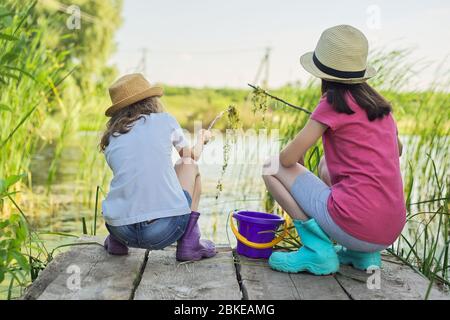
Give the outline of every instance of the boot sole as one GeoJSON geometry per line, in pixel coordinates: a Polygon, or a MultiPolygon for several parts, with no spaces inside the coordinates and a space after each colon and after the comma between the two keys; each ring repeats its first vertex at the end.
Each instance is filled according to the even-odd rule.
{"type": "Polygon", "coordinates": [[[108,252],[107,250],[108,254],[115,256],[124,256],[128,255],[128,251],[127,253],[113,253],[109,251],[108,252]]]}
{"type": "Polygon", "coordinates": [[[324,271],[319,270],[317,269],[321,267],[315,266],[302,268],[298,270],[291,270],[283,269],[285,268],[281,265],[273,264],[274,263],[270,264],[270,266],[274,270],[286,273],[297,273],[306,272],[310,273],[314,275],[321,276],[331,275],[336,273],[339,271],[339,267],[336,269],[324,271]]]}
{"type": "Polygon", "coordinates": [[[309,268],[307,268],[303,270],[297,271],[284,270],[281,268],[273,267],[271,268],[279,272],[296,274],[299,273],[306,272],[316,276],[324,276],[333,275],[337,273],[337,271],[327,272],[318,272],[309,268]]]}
{"type": "Polygon", "coordinates": [[[186,261],[198,261],[200,260],[214,257],[217,253],[218,252],[210,253],[203,251],[201,251],[193,255],[192,253],[184,255],[183,253],[179,254],[178,251],[176,255],[176,260],[181,262],[186,261]]]}
{"type": "Polygon", "coordinates": [[[108,254],[116,256],[124,256],[129,254],[128,249],[126,252],[120,253],[111,252],[106,244],[105,246],[104,244],[104,249],[106,250],[108,254]]]}
{"type": "MultiPolygon", "coordinates": [[[[343,259],[339,259],[340,263],[341,264],[350,266],[358,270],[365,271],[367,271],[369,267],[362,266],[357,264],[354,264],[352,261],[343,259]]],[[[375,264],[372,266],[378,267],[376,268],[381,269],[381,266],[379,265],[375,265],[375,264]]]]}

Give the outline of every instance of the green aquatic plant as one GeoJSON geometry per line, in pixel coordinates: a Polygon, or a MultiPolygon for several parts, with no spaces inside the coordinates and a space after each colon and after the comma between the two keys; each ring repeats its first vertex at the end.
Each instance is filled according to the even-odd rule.
{"type": "Polygon", "coordinates": [[[227,128],[236,130],[240,128],[242,124],[241,121],[239,113],[237,109],[234,105],[231,105],[227,110],[227,120],[228,118],[227,124],[227,128]]]}
{"type": "MultiPolygon", "coordinates": [[[[0,5],[0,125],[0,177],[6,177],[15,172],[30,172],[8,188],[9,195],[0,199],[1,220],[8,248],[18,248],[18,243],[7,242],[24,239],[21,251],[29,264],[10,260],[14,267],[4,274],[8,298],[19,296],[24,285],[34,279],[58,251],[71,244],[61,244],[51,250],[41,236],[50,235],[75,238],[70,232],[80,229],[80,222],[85,234],[96,235],[98,220],[99,192],[109,179],[110,172],[102,154],[97,151],[97,133],[103,128],[105,120],[99,106],[106,105],[105,86],[115,75],[114,69],[105,65],[113,48],[113,35],[119,23],[120,1],[90,1],[73,0],[85,11],[97,17],[95,23],[85,23],[82,30],[73,32],[61,27],[65,25],[65,15],[56,14],[42,2],[5,0],[0,5]],[[29,170],[33,158],[42,156],[41,150],[50,148],[49,165],[29,170]],[[34,184],[36,173],[47,173],[45,193],[38,190],[34,184]],[[68,227],[50,223],[54,215],[59,217],[64,214],[76,223],[68,227]],[[65,168],[75,146],[76,165],[65,168]],[[95,211],[92,223],[91,217],[81,218],[80,210],[95,211]],[[60,205],[51,204],[61,196],[69,198],[68,202],[60,205]],[[62,180],[62,170],[71,170],[70,181],[62,180]],[[68,189],[59,193],[54,190],[62,185],[68,189]],[[12,239],[16,232],[22,235],[16,239],[12,239]],[[97,12],[110,12],[104,16],[97,12]]],[[[408,210],[408,226],[394,246],[390,248],[391,252],[435,281],[443,283],[448,280],[449,258],[448,251],[449,223],[448,214],[450,119],[449,93],[434,87],[424,91],[405,90],[408,78],[415,73],[408,57],[408,51],[395,50],[387,53],[381,51],[372,53],[372,63],[381,71],[371,82],[392,102],[402,139],[406,140],[402,167],[408,210]]],[[[321,95],[317,80],[302,85],[292,84],[268,91],[253,86],[252,108],[228,109],[227,120],[219,123],[220,129],[235,129],[261,126],[280,129],[282,147],[302,128],[321,95]],[[263,124],[253,114],[262,114],[263,124]]],[[[200,89],[167,87],[165,99],[183,126],[200,117],[211,119],[227,104],[244,104],[250,91],[235,89],[200,89]],[[193,106],[186,109],[186,100],[193,106]]],[[[242,166],[233,177],[234,186],[230,188],[231,196],[249,201],[245,196],[250,190],[259,194],[253,203],[263,203],[267,211],[283,214],[274,204],[270,196],[262,196],[264,187],[262,181],[252,181],[249,166],[242,166]]],[[[216,189],[218,197],[223,189],[223,177],[227,169],[234,139],[224,142],[222,173],[216,189]]],[[[323,146],[319,142],[306,156],[305,165],[316,174],[323,146]]],[[[291,226],[289,237],[280,246],[292,250],[302,245],[291,226]]],[[[18,178],[9,178],[0,183],[3,187],[18,178]]],[[[435,79],[442,86],[448,84],[448,80],[435,79]]]]}
{"type": "Polygon", "coordinates": [[[231,144],[230,139],[231,138],[225,137],[225,139],[223,147],[223,162],[221,170],[221,173],[216,185],[216,194],[215,198],[217,201],[220,195],[223,190],[223,179],[227,169],[229,160],[229,153],[231,148],[231,144]]]}
{"type": "MultiPolygon", "coordinates": [[[[39,274],[53,259],[56,253],[61,250],[69,247],[81,245],[102,245],[96,242],[71,242],[58,245],[50,250],[41,237],[43,235],[49,235],[67,238],[79,238],[79,236],[74,234],[58,232],[37,232],[31,225],[29,220],[22,209],[13,198],[17,191],[10,190],[21,180],[28,176],[24,174],[11,176],[5,179],[0,179],[0,204],[3,205],[5,199],[11,202],[16,210],[7,218],[0,218],[0,289],[3,282],[7,281],[6,298],[11,299],[22,295],[24,289],[37,278],[39,274]]],[[[85,234],[87,234],[87,226],[85,228],[85,234]]],[[[0,291],[0,298],[4,293],[0,291]]],[[[97,216],[97,210],[93,213],[97,216]]],[[[95,221],[93,228],[95,231],[95,221]]]]}
{"type": "MultiPolygon", "coordinates": [[[[49,250],[36,227],[48,205],[52,203],[54,185],[60,170],[66,147],[78,129],[81,108],[92,109],[86,100],[94,104],[100,104],[92,97],[103,91],[105,85],[114,75],[114,70],[106,65],[112,46],[113,31],[117,28],[121,1],[79,2],[82,9],[93,13],[97,10],[108,9],[108,17],[99,16],[95,24],[84,24],[82,30],[75,32],[65,28],[66,15],[56,13],[43,2],[4,0],[0,6],[0,90],[0,177],[10,177],[0,181],[1,244],[0,248],[1,297],[14,298],[20,295],[24,287],[36,278],[38,274],[52,259],[56,248],[49,250]],[[41,193],[34,185],[34,172],[30,172],[33,158],[39,150],[50,145],[53,152],[48,168],[40,169],[43,174],[47,173],[47,190],[41,193]],[[10,172],[27,172],[27,175],[10,176],[10,172]],[[24,212],[31,212],[27,217],[24,212]],[[21,258],[19,251],[25,258],[21,258]]],[[[47,231],[42,234],[66,237],[68,233],[47,231]]],[[[88,163],[80,161],[78,171],[84,171],[88,163]]],[[[79,190],[74,182],[73,195],[74,202],[79,190]]],[[[101,170],[92,170],[87,176],[94,177],[101,170]]],[[[44,229],[52,229],[47,224],[44,229]]]]}
{"type": "MultiPolygon", "coordinates": [[[[4,218],[0,219],[0,284],[4,281],[7,276],[9,276],[9,288],[13,287],[14,283],[22,283],[26,282],[26,275],[31,269],[29,261],[26,254],[22,250],[29,236],[29,232],[25,218],[16,212],[6,219],[4,218]]],[[[11,196],[15,193],[9,189],[20,180],[21,176],[12,176],[0,181],[0,200],[3,204],[4,199],[11,196]]],[[[11,298],[11,293],[9,293],[7,297],[11,298]]]]}
{"type": "Polygon", "coordinates": [[[210,130],[214,123],[221,117],[225,114],[227,115],[227,119],[226,132],[225,137],[223,143],[223,162],[220,176],[216,185],[216,194],[215,199],[217,200],[223,190],[223,179],[225,174],[228,167],[230,152],[231,148],[231,144],[235,142],[235,130],[239,129],[242,125],[238,110],[235,105],[231,105],[224,111],[220,113],[209,127],[210,130]]]}
{"type": "Polygon", "coordinates": [[[41,259],[41,254],[48,254],[47,249],[40,239],[38,233],[32,230],[28,220],[20,206],[13,200],[13,195],[17,193],[16,191],[11,191],[11,188],[27,175],[21,175],[11,176],[4,180],[0,179],[0,200],[8,199],[17,210],[7,218],[0,219],[0,284],[4,281],[8,281],[7,298],[12,299],[14,290],[18,288],[23,289],[31,282],[35,280],[40,271],[46,266],[50,259],[43,261],[41,259]]]}
{"type": "MultiPolygon", "coordinates": [[[[432,87],[425,91],[403,91],[409,78],[418,70],[411,69],[411,65],[404,61],[409,54],[409,50],[386,52],[379,51],[372,54],[373,62],[381,71],[371,83],[392,103],[401,139],[405,147],[401,159],[401,163],[407,209],[407,224],[400,238],[388,251],[432,280],[442,284],[449,284],[449,253],[448,243],[450,222],[449,217],[448,191],[450,187],[450,160],[448,150],[450,139],[450,113],[449,94],[432,87]]],[[[305,124],[308,118],[306,113],[296,111],[292,106],[307,106],[307,110],[312,110],[320,98],[320,87],[317,82],[311,82],[305,87],[286,86],[269,93],[255,86],[251,86],[255,95],[253,110],[265,112],[272,109],[267,125],[280,130],[282,146],[289,142],[305,124]],[[276,118],[280,119],[275,123],[276,118]]],[[[317,174],[317,167],[323,151],[320,141],[306,156],[305,166],[317,174]]],[[[280,249],[295,250],[301,245],[293,229],[286,242],[278,244],[280,249]]],[[[263,196],[265,210],[282,214],[270,195],[263,196]]],[[[449,83],[445,78],[440,83],[449,83]]]]}
{"type": "Polygon", "coordinates": [[[263,113],[263,118],[265,113],[269,108],[268,103],[269,99],[271,99],[295,110],[304,112],[309,115],[312,112],[302,107],[297,106],[277,96],[276,96],[261,88],[250,84],[247,85],[253,89],[252,96],[253,107],[252,109],[254,113],[259,112],[263,113]]]}

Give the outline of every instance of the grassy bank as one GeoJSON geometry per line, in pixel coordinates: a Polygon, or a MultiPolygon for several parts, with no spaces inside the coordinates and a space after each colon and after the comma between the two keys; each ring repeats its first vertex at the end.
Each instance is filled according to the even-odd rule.
{"type": "MultiPolygon", "coordinates": [[[[66,15],[49,6],[37,2],[5,0],[0,7],[0,193],[0,297],[9,298],[17,297],[59,251],[62,240],[43,241],[47,236],[62,237],[70,242],[81,232],[95,234],[100,222],[93,219],[95,213],[99,214],[99,203],[107,189],[110,172],[98,147],[99,134],[107,120],[103,114],[109,103],[107,87],[116,76],[114,68],[107,65],[107,61],[114,48],[113,35],[120,22],[120,1],[72,1],[80,4],[83,10],[97,17],[95,23],[85,24],[80,31],[66,29],[66,15]],[[73,220],[77,223],[61,229],[57,222],[65,220],[73,220]],[[67,170],[70,178],[65,180],[67,170]]],[[[405,64],[405,52],[375,53],[372,60],[380,71],[379,76],[371,81],[393,104],[395,117],[406,148],[401,160],[409,222],[400,240],[389,250],[434,280],[448,284],[449,238],[449,185],[450,95],[436,87],[423,91],[405,91],[407,81],[414,71],[405,64]]],[[[283,144],[287,143],[300,129],[308,119],[308,114],[287,108],[284,104],[262,95],[254,95],[250,89],[198,89],[165,86],[164,104],[169,112],[176,116],[183,127],[192,130],[195,121],[201,121],[205,128],[222,111],[234,104],[239,111],[241,123],[244,128],[268,128],[279,129],[283,144]]],[[[321,96],[317,81],[301,85],[288,85],[271,91],[274,95],[312,111],[321,96]]],[[[261,189],[263,182],[249,179],[249,173],[243,170],[235,178],[237,186],[232,195],[240,198],[248,190],[261,189]]],[[[307,156],[307,166],[315,173],[322,151],[320,142],[307,156]]],[[[274,205],[267,196],[261,195],[260,203],[270,209],[274,205]]],[[[219,121],[216,128],[226,129],[227,121],[219,121]]],[[[221,212],[220,219],[225,219],[226,212],[221,212]]],[[[447,79],[439,79],[438,83],[445,84],[447,79]]]]}
{"type": "Polygon", "coordinates": [[[69,17],[61,8],[64,4],[47,1],[20,1],[4,0],[0,6],[0,128],[0,297],[12,298],[18,296],[23,289],[53,257],[52,252],[41,239],[40,233],[31,221],[31,216],[52,206],[50,198],[44,196],[52,193],[51,186],[60,167],[63,151],[69,140],[79,130],[79,116],[83,110],[96,103],[97,92],[105,91],[103,84],[111,81],[115,76],[114,69],[105,65],[113,49],[112,37],[120,22],[121,1],[71,1],[69,5],[79,5],[82,10],[99,17],[89,23],[83,23],[80,29],[69,28],[67,21],[69,17]],[[41,196],[36,195],[33,189],[34,178],[30,168],[34,156],[48,145],[52,145],[52,156],[46,171],[46,187],[41,196]],[[98,11],[106,15],[97,15],[98,11]]]}
{"type": "MultiPolygon", "coordinates": [[[[431,89],[426,91],[414,92],[396,91],[394,87],[387,88],[379,82],[380,91],[392,103],[401,138],[405,146],[401,160],[401,165],[407,209],[407,224],[399,239],[388,251],[429,278],[431,282],[436,281],[447,286],[450,285],[448,273],[449,263],[449,241],[450,159],[449,149],[450,141],[450,101],[448,93],[431,89]]],[[[306,113],[300,112],[255,91],[254,103],[257,109],[267,113],[266,120],[270,126],[279,128],[284,143],[288,143],[303,126],[309,117],[306,113]],[[276,124],[271,119],[277,119],[276,124]]],[[[303,89],[289,87],[271,92],[298,106],[302,106],[311,109],[319,99],[320,91],[318,87],[311,86],[303,89]]],[[[319,160],[323,152],[320,142],[306,156],[306,166],[316,174],[319,160]]],[[[294,233],[282,247],[294,249],[300,245],[294,233]]],[[[274,204],[268,196],[265,209],[271,210],[274,204]]],[[[401,86],[396,81],[395,86],[401,86]]],[[[383,75],[389,78],[389,74],[383,75]]]]}

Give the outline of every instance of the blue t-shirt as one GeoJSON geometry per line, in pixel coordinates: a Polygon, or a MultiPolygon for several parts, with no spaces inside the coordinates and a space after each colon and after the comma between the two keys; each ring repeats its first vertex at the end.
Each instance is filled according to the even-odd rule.
{"type": "Polygon", "coordinates": [[[187,141],[176,119],[168,113],[155,113],[150,115],[146,115],[134,123],[133,127],[128,133],[110,137],[109,145],[105,150],[106,160],[113,172],[113,177],[108,195],[102,204],[103,214],[106,223],[112,226],[121,226],[161,218],[187,214],[191,211],[175,172],[172,161],[172,155],[173,147],[182,148],[188,145],[187,141]]]}

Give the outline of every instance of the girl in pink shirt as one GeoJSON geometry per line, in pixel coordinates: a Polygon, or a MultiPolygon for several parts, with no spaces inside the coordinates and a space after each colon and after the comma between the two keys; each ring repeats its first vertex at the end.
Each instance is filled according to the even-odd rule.
{"type": "Polygon", "coordinates": [[[376,74],[375,70],[366,64],[368,48],[367,38],[358,30],[345,24],[325,30],[314,52],[303,55],[300,61],[307,71],[322,79],[322,97],[308,122],[291,143],[287,145],[278,157],[271,159],[269,168],[278,169],[263,176],[266,186],[275,199],[292,218],[303,244],[300,250],[290,253],[274,252],[268,261],[271,267],[279,271],[290,272],[308,271],[315,274],[329,274],[338,271],[339,263],[350,264],[359,269],[379,268],[381,264],[380,251],[392,244],[400,234],[405,223],[406,214],[399,160],[401,147],[392,113],[391,105],[365,81],[376,74]],[[321,136],[324,148],[324,156],[319,165],[320,180],[303,166],[303,159],[307,150],[315,144],[321,136]],[[334,246],[331,239],[335,240],[341,246],[334,246]]]}

